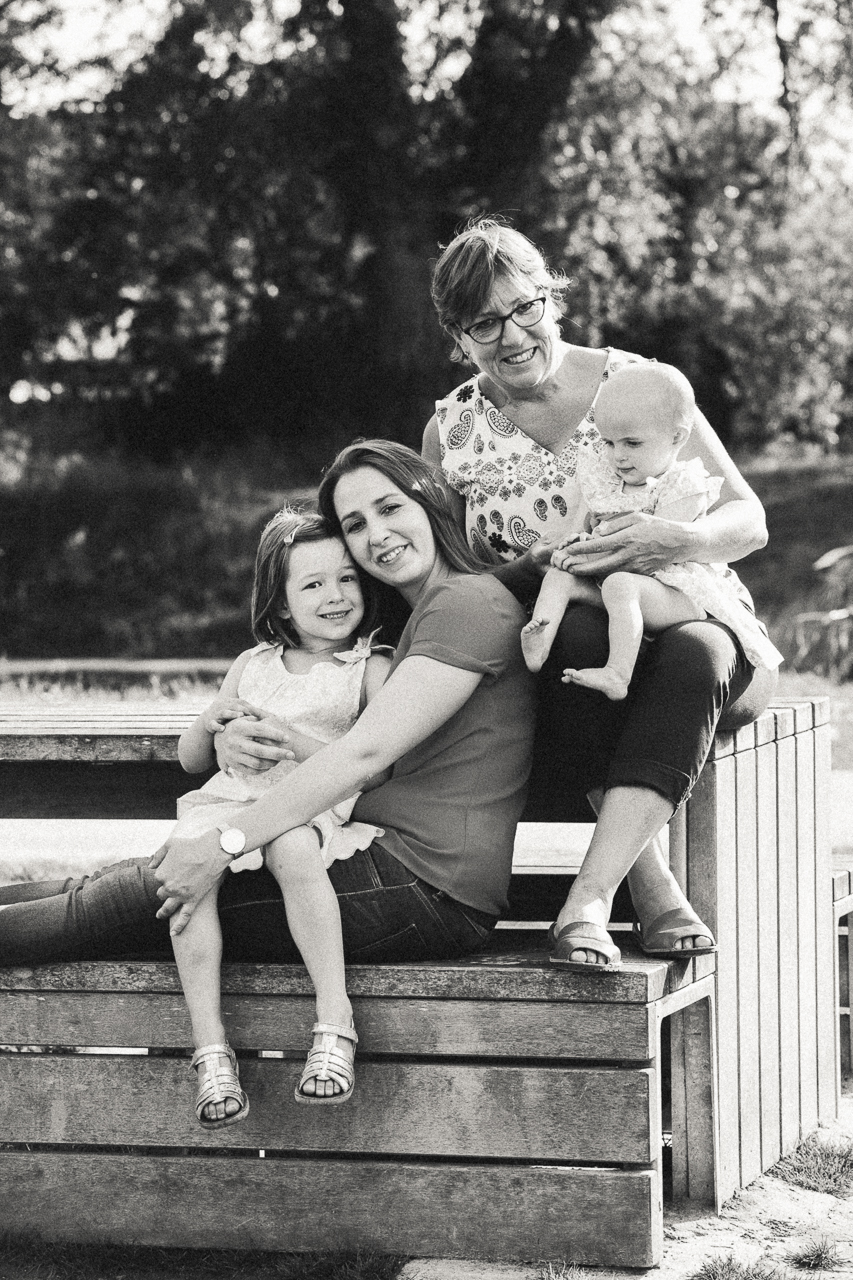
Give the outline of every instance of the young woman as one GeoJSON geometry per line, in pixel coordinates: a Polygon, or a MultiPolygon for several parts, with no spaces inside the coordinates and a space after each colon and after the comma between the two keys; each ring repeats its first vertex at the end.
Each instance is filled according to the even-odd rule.
{"type": "MultiPolygon", "coordinates": [[[[514,597],[490,575],[482,575],[452,516],[446,495],[429,468],[413,451],[389,441],[368,441],[345,448],[327,472],[320,490],[321,512],[342,536],[356,565],[399,596],[410,611],[387,679],[346,735],[323,747],[242,811],[227,840],[217,829],[192,839],[170,838],[147,867],[127,862],[76,883],[14,886],[0,890],[0,964],[162,952],[170,927],[178,933],[241,848],[259,848],[361,790],[351,818],[384,829],[369,847],[331,865],[328,873],[340,907],[344,954],[347,962],[449,958],[476,951],[487,939],[506,902],[516,824],[522,809],[533,736],[533,680],[523,662],[519,636],[525,615],[514,597]],[[370,791],[371,781],[390,767],[390,776],[370,791]]],[[[286,925],[280,889],[266,868],[226,877],[218,897],[226,958],[277,962],[299,959],[286,925]]],[[[220,763],[234,768],[257,732],[287,738],[286,727],[241,716],[216,735],[220,763]]]]}

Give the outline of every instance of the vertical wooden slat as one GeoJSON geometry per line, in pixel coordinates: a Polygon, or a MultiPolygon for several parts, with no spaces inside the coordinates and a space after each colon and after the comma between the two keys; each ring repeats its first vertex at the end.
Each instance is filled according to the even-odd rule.
{"type": "Polygon", "coordinates": [[[672,1015],[669,1020],[670,1038],[670,1099],[672,1142],[672,1195],[675,1200],[685,1200],[689,1194],[688,1097],[688,1069],[685,1036],[684,1009],[672,1015]]]}
{"type": "MultiPolygon", "coordinates": [[[[800,1134],[810,1133],[818,1124],[816,949],[815,926],[816,910],[814,801],[815,797],[814,772],[815,750],[814,730],[809,729],[796,735],[797,855],[797,876],[799,984],[800,1134]]],[[[823,981],[831,981],[832,969],[823,976],[823,981]]],[[[829,895],[828,881],[823,890],[829,895]]]]}
{"type": "Polygon", "coordinates": [[[757,748],[757,824],[758,924],[759,958],[758,979],[761,1097],[761,1153],[763,1170],[770,1168],[781,1156],[779,1010],[778,874],[777,853],[777,754],[775,742],[757,748]]]}
{"type": "MultiPolygon", "coordinates": [[[[847,1004],[848,1010],[853,1007],[850,994],[853,989],[853,946],[851,946],[851,927],[853,927],[853,915],[849,914],[846,918],[847,932],[845,958],[847,978],[847,1004]]],[[[847,1067],[848,1073],[853,1074],[853,1014],[848,1013],[846,1024],[847,1038],[847,1067]]]]}
{"type": "Polygon", "coordinates": [[[836,1119],[840,1089],[840,1062],[836,1008],[838,985],[838,950],[835,935],[835,917],[831,898],[831,840],[829,820],[830,807],[831,751],[830,729],[827,723],[819,723],[815,730],[814,784],[816,907],[815,923],[816,951],[815,989],[817,1006],[818,1117],[823,1124],[836,1119]],[[827,979],[832,974],[831,986],[827,979]]]}
{"type": "Polygon", "coordinates": [[[688,871],[690,901],[717,937],[717,1026],[719,1137],[719,1195],[724,1202],[740,1186],[738,1058],[739,1044],[737,973],[736,815],[736,768],[734,754],[726,754],[707,764],[694,791],[688,810],[688,835],[690,852],[688,871]]]}
{"type": "Polygon", "coordinates": [[[673,1154],[673,1194],[675,1198],[688,1198],[695,1203],[720,1206],[716,1193],[718,1182],[716,1166],[718,1145],[716,1131],[717,1110],[714,1072],[715,1050],[714,999],[698,1001],[671,1017],[671,1055],[673,1154]]]}
{"type": "Polygon", "coordinates": [[[762,1172],[761,1153],[761,1117],[759,1007],[759,954],[757,844],[757,757],[754,749],[738,752],[735,757],[736,813],[737,959],[738,1040],[741,1185],[747,1186],[762,1172]]]}
{"type": "Polygon", "coordinates": [[[794,737],[786,736],[777,742],[777,805],[779,984],[780,1106],[782,1154],[788,1154],[798,1145],[800,1138],[799,1013],[799,970],[797,894],[796,750],[794,737]]]}

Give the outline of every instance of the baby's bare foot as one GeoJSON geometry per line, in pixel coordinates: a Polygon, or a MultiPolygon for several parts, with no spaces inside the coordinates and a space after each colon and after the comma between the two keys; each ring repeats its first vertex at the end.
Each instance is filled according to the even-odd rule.
{"type": "Polygon", "coordinates": [[[526,665],[531,672],[539,672],[549,654],[551,645],[544,633],[549,621],[547,618],[534,617],[521,631],[521,646],[526,665]]]}
{"type": "Polygon", "coordinates": [[[602,668],[580,669],[565,669],[562,679],[564,683],[576,683],[583,687],[599,690],[612,700],[625,700],[628,690],[628,681],[621,676],[615,669],[609,666],[602,668]]]}

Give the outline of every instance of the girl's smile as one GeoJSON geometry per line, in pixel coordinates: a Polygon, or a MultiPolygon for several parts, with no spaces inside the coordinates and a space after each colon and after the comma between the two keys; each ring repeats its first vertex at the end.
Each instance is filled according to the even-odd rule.
{"type": "Polygon", "coordinates": [[[335,537],[315,542],[295,543],[291,550],[282,616],[289,618],[299,636],[301,647],[311,652],[318,652],[338,646],[357,629],[364,615],[364,603],[356,568],[346,547],[335,537]]]}

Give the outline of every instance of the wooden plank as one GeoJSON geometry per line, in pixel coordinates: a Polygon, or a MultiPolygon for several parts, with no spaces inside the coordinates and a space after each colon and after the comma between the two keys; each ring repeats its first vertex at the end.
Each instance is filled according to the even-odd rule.
{"type": "Polygon", "coordinates": [[[659,1182],[654,1173],[551,1167],[400,1162],[322,1160],[165,1157],[0,1152],[0,1199],[14,1199],[17,1230],[52,1240],[126,1243],[131,1220],[134,1242],[141,1245],[293,1251],[338,1249],[389,1252],[405,1255],[515,1260],[570,1258],[584,1264],[614,1267],[651,1267],[661,1262],[662,1234],[659,1182]]]}
{"type": "MultiPolygon", "coordinates": [[[[354,999],[354,1015],[359,1037],[359,1052],[431,1057],[439,1056],[561,1060],[649,1061],[654,1053],[654,1031],[648,1007],[640,1005],[565,1004],[513,1001],[354,999]]],[[[173,994],[56,992],[15,992],[0,996],[0,1024],[3,1043],[11,1045],[187,1047],[191,1042],[189,1019],[182,997],[173,994]]],[[[224,995],[223,1013],[229,1041],[237,1049],[281,1050],[297,1053],[307,1051],[315,1004],[311,996],[224,995]]]]}
{"type": "Polygon", "coordinates": [[[711,998],[690,1005],[670,1019],[671,1043],[673,1198],[678,1199],[688,1198],[698,1204],[716,1205],[717,1170],[716,1165],[716,1134],[714,1018],[711,998]]]}
{"type": "Polygon", "coordinates": [[[747,1186],[762,1173],[761,1138],[761,1044],[759,1014],[758,847],[757,824],[757,753],[753,750],[735,757],[736,811],[736,893],[737,943],[738,1057],[740,1132],[740,1174],[742,1186],[747,1186]]]}
{"type": "Polygon", "coordinates": [[[779,977],[777,822],[776,743],[769,743],[757,749],[757,909],[759,956],[758,981],[758,1010],[760,1049],[761,1104],[761,1162],[763,1170],[770,1169],[781,1157],[779,977]]]}
{"type": "Polygon", "coordinates": [[[687,845],[689,852],[687,870],[687,895],[695,910],[716,936],[718,931],[717,870],[717,840],[718,836],[717,785],[716,763],[709,761],[700,775],[685,809],[687,830],[687,845]]]}
{"type": "Polygon", "coordinates": [[[800,1143],[799,1004],[799,964],[797,883],[796,744],[791,735],[777,742],[777,816],[779,959],[780,1087],[780,1115],[782,1154],[789,1154],[800,1143]]]}
{"type": "Polygon", "coordinates": [[[653,1101],[649,1068],[519,1066],[448,1062],[358,1061],[356,1092],[344,1108],[298,1106],[292,1094],[305,1059],[243,1059],[240,1072],[252,1110],[241,1125],[208,1132],[196,1123],[193,1108],[195,1085],[184,1058],[0,1055],[0,1131],[10,1143],[140,1145],[159,1147],[265,1148],[296,1152],[334,1150],[347,1153],[648,1164],[658,1150],[651,1150],[650,1123],[653,1101]]]}
{"type": "Polygon", "coordinates": [[[717,866],[717,996],[718,1000],[717,1013],[720,1030],[718,1042],[718,1078],[720,1121],[720,1175],[722,1199],[727,1199],[740,1184],[740,1107],[738,1074],[741,1036],[738,977],[736,826],[736,765],[733,757],[716,762],[717,866]]]}
{"type": "MultiPolygon", "coordinates": [[[[547,949],[496,955],[482,954],[457,960],[347,966],[347,984],[351,996],[414,999],[530,1000],[562,1003],[617,1004],[648,1004],[690,981],[689,966],[645,957],[627,947],[624,969],[612,974],[593,974],[561,969],[549,963],[547,949]]],[[[150,961],[81,962],[0,969],[0,991],[100,991],[181,992],[175,965],[150,961]]],[[[229,994],[309,995],[314,991],[303,966],[243,963],[222,965],[222,991],[229,994]]]]}
{"type": "Polygon", "coordinates": [[[815,731],[814,781],[815,919],[816,964],[815,973],[817,1029],[818,1117],[823,1125],[836,1119],[840,1092],[838,1029],[836,1006],[838,986],[838,960],[834,912],[827,887],[831,876],[831,835],[830,831],[831,785],[831,731],[828,723],[822,721],[815,731]],[[828,974],[833,974],[831,983],[826,980],[828,974]]]}
{"type": "MultiPolygon", "coordinates": [[[[815,924],[817,911],[815,873],[815,779],[814,774],[815,744],[813,731],[796,735],[797,801],[797,881],[799,981],[800,1125],[803,1136],[817,1127],[819,1116],[817,1066],[817,986],[818,980],[815,924]]],[[[828,874],[822,890],[829,896],[828,874]]],[[[832,968],[821,980],[831,982],[832,968]]]]}
{"type": "Polygon", "coordinates": [[[733,736],[735,753],[750,752],[754,750],[756,745],[756,733],[755,722],[751,722],[736,730],[733,736]]]}
{"type": "Polygon", "coordinates": [[[776,724],[776,740],[778,741],[786,737],[793,736],[795,732],[795,717],[793,708],[784,706],[774,706],[772,709],[776,724]]]}
{"type": "MultiPolygon", "coordinates": [[[[846,944],[845,962],[847,995],[846,1008],[850,1009],[852,1003],[850,994],[853,989],[853,946],[851,946],[851,934],[850,930],[853,925],[853,919],[849,914],[847,918],[848,932],[845,940],[846,944]]],[[[846,1044],[847,1052],[848,1074],[853,1074],[853,1017],[848,1013],[846,1025],[847,1040],[846,1044]]]]}

